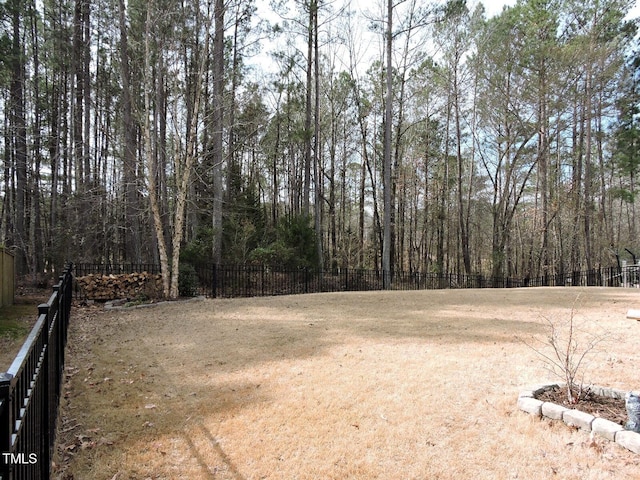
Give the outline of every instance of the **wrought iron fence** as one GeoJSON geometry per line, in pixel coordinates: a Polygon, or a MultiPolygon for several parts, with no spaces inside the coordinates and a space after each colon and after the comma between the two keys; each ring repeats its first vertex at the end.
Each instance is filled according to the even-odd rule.
{"type": "Polygon", "coordinates": [[[49,479],[51,456],[54,441],[65,356],[65,349],[72,298],[72,276],[73,266],[69,264],[46,304],[39,304],[37,322],[7,372],[0,374],[0,480],[35,479],[49,479]]]}
{"type": "MultiPolygon", "coordinates": [[[[307,293],[351,291],[383,290],[382,271],[344,268],[323,271],[309,268],[294,269],[277,266],[257,265],[234,265],[202,264],[194,266],[198,284],[192,293],[213,297],[231,298],[235,297],[266,296],[307,293]]],[[[599,268],[585,271],[563,272],[535,277],[494,277],[478,274],[470,275],[454,273],[392,272],[391,277],[391,290],[457,289],[462,288],[510,288],[544,286],[608,286],[612,287],[640,285],[640,267],[636,266],[599,268]]],[[[75,268],[76,275],[138,273],[143,272],[160,273],[159,266],[152,264],[77,264],[75,268]]]]}
{"type": "MultiPolygon", "coordinates": [[[[202,294],[214,297],[238,297],[327,292],[383,290],[382,271],[357,269],[337,269],[326,271],[310,269],[290,269],[266,266],[209,265],[196,267],[202,294]]],[[[414,290],[435,289],[505,287],[520,286],[517,282],[501,278],[490,278],[479,275],[394,272],[391,276],[391,290],[414,290]]]]}
{"type": "MultiPolygon", "coordinates": [[[[212,297],[241,297],[326,292],[383,290],[382,271],[354,269],[338,269],[327,271],[308,269],[289,269],[276,267],[245,265],[198,265],[196,269],[199,282],[199,293],[212,297]]],[[[394,272],[391,276],[391,290],[413,290],[475,288],[509,288],[543,286],[623,286],[623,271],[617,267],[611,267],[562,274],[548,275],[532,278],[496,277],[447,273],[394,272]]]]}

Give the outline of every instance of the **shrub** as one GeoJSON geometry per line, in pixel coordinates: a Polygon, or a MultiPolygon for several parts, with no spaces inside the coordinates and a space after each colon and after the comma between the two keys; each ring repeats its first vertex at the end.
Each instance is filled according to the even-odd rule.
{"type": "Polygon", "coordinates": [[[198,287],[199,285],[197,273],[193,265],[188,263],[181,263],[179,267],[179,272],[178,287],[180,296],[189,297],[193,297],[197,295],[198,287]]]}
{"type": "Polygon", "coordinates": [[[311,217],[304,215],[300,215],[281,218],[274,232],[274,239],[265,246],[252,250],[250,260],[257,262],[283,266],[287,268],[312,268],[318,266],[315,231],[311,225],[311,217]]]}
{"type": "Polygon", "coordinates": [[[575,302],[567,319],[552,319],[543,317],[548,327],[548,334],[543,346],[538,347],[528,341],[522,341],[541,357],[548,371],[561,378],[566,385],[567,402],[574,405],[590,391],[585,383],[585,378],[588,368],[587,358],[596,351],[596,347],[609,336],[608,332],[598,332],[591,329],[582,328],[576,318],[575,302]]]}

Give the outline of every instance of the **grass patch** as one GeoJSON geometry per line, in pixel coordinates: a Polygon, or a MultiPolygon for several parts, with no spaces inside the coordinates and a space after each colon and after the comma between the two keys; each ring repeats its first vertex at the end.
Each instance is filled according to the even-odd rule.
{"type": "Polygon", "coordinates": [[[40,296],[25,296],[23,297],[18,297],[13,305],[0,307],[0,372],[5,371],[10,365],[24,342],[37,319],[38,314],[37,307],[44,299],[40,296]]]}
{"type": "Polygon", "coordinates": [[[0,337],[6,337],[14,340],[18,340],[28,334],[30,328],[30,324],[34,321],[37,315],[37,310],[33,304],[15,304],[13,305],[0,307],[0,337]]]}

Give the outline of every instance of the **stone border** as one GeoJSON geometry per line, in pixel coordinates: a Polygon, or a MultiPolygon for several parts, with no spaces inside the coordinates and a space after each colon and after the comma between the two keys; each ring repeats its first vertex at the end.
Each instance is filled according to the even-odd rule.
{"type": "Polygon", "coordinates": [[[104,310],[125,310],[154,307],[161,305],[174,304],[178,302],[189,302],[202,301],[207,298],[203,296],[191,297],[193,298],[186,299],[167,301],[165,300],[157,302],[147,303],[134,304],[126,306],[127,304],[134,301],[127,299],[118,299],[105,302],[104,310]]]}
{"type": "MultiPolygon", "coordinates": [[[[539,417],[543,416],[555,420],[561,420],[566,424],[600,436],[621,446],[635,453],[640,455],[640,433],[627,430],[621,425],[605,419],[596,417],[576,409],[570,409],[554,403],[541,401],[536,398],[546,391],[563,387],[562,384],[535,385],[529,389],[520,392],[517,404],[519,409],[539,417]]],[[[621,390],[612,389],[603,387],[593,386],[590,390],[599,395],[624,399],[626,392],[621,390]]]]}

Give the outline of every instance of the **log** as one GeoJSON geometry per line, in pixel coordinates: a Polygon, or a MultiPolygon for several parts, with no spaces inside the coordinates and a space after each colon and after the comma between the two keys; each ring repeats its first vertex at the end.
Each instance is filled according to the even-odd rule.
{"type": "Polygon", "coordinates": [[[150,274],[146,272],[116,275],[113,274],[109,275],[91,274],[81,277],[77,277],[76,281],[80,291],[85,299],[92,300],[105,301],[119,299],[154,299],[161,298],[163,293],[162,282],[162,276],[158,274],[150,274]]]}

